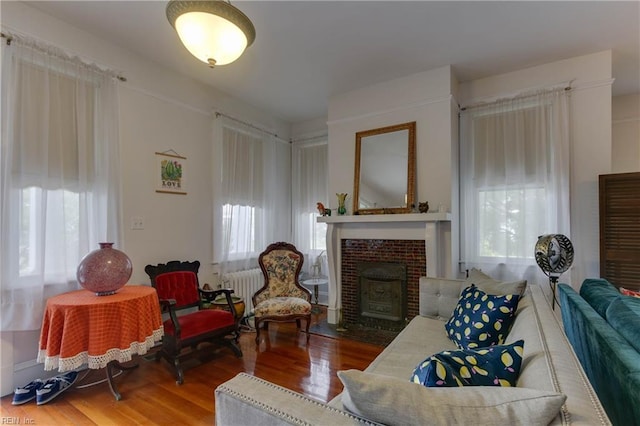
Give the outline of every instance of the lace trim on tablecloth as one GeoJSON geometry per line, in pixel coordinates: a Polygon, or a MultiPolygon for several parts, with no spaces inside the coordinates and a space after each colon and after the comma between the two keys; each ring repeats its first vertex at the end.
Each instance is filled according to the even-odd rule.
{"type": "Polygon", "coordinates": [[[43,363],[45,371],[56,369],[60,372],[75,370],[85,364],[91,369],[98,369],[105,368],[109,362],[113,361],[124,362],[130,361],[133,355],[145,355],[156,343],[161,340],[164,333],[162,328],[159,329],[154,330],[152,335],[147,337],[144,342],[132,342],[129,348],[125,349],[114,348],[107,350],[105,354],[97,356],[89,356],[87,351],[82,352],[72,357],[66,358],[62,358],[58,355],[54,356],[47,356],[46,350],[40,349],[37,357],[37,361],[43,363]]]}

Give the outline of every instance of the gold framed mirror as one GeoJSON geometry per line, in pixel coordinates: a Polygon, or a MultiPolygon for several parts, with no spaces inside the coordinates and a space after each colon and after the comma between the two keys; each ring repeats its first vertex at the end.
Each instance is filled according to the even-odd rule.
{"type": "Polygon", "coordinates": [[[364,131],[356,132],[355,178],[354,176],[353,209],[354,214],[410,213],[415,202],[415,169],[416,121],[364,131]]]}

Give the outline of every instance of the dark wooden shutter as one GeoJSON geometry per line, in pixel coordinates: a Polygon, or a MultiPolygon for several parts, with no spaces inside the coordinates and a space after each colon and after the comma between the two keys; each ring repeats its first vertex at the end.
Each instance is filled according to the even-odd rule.
{"type": "Polygon", "coordinates": [[[599,175],[600,252],[600,275],[617,287],[624,287],[629,289],[640,290],[640,172],[631,173],[599,175]]]}

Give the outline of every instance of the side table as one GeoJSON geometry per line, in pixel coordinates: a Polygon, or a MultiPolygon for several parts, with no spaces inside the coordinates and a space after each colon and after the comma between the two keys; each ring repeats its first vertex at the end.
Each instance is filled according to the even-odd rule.
{"type": "Polygon", "coordinates": [[[312,313],[318,313],[322,310],[318,307],[319,289],[320,286],[328,285],[328,279],[324,278],[313,278],[302,281],[302,284],[306,286],[313,286],[313,291],[315,303],[313,304],[315,305],[312,309],[312,313]]]}
{"type": "Polygon", "coordinates": [[[137,367],[125,367],[119,363],[131,361],[133,355],[143,355],[163,337],[163,324],[156,290],[149,286],[129,285],[122,288],[112,295],[98,296],[87,290],[72,291],[49,298],[46,305],[41,332],[37,362],[43,362],[45,370],[57,369],[61,372],[73,370],[87,363],[89,369],[97,369],[106,368],[107,378],[112,393],[117,401],[122,398],[113,381],[113,368],[123,370],[137,367]]]}

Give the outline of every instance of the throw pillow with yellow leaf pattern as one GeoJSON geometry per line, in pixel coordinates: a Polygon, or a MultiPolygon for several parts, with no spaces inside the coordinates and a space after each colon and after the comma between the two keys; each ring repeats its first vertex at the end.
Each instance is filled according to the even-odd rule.
{"type": "Polygon", "coordinates": [[[419,364],[415,369],[411,377],[412,382],[429,387],[493,386],[515,387],[521,369],[524,341],[520,340],[508,345],[498,345],[476,350],[464,349],[452,351],[444,351],[431,356],[419,364]]]}
{"type": "Polygon", "coordinates": [[[444,325],[448,336],[460,349],[476,349],[504,343],[506,337],[514,320],[520,296],[515,294],[511,295],[491,295],[484,292],[472,284],[463,290],[451,317],[444,325]]]}

